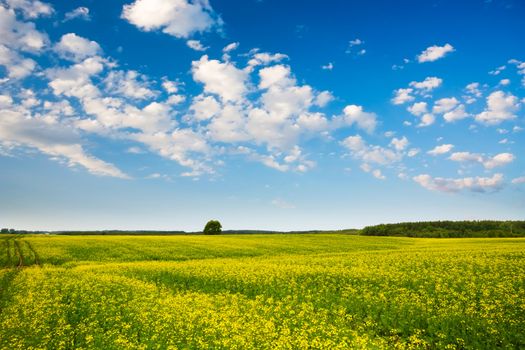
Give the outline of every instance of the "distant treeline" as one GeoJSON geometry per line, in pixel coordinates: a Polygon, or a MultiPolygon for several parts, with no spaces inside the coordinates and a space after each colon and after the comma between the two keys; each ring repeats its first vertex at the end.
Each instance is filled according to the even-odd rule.
{"type": "Polygon", "coordinates": [[[484,237],[525,237],[525,221],[441,221],[419,222],[411,222],[391,224],[382,224],[363,228],[360,234],[370,236],[399,236],[429,238],[443,238],[484,237]]]}
{"type": "MultiPolygon", "coordinates": [[[[9,229],[1,229],[0,233],[11,234],[43,234],[66,235],[199,235],[203,232],[172,231],[159,231],[139,230],[135,231],[115,230],[82,231],[33,231],[9,229]]],[[[343,230],[324,231],[320,230],[300,231],[276,231],[254,230],[225,230],[220,234],[298,234],[332,234],[336,233],[343,234],[353,234],[355,235],[359,234],[359,230],[355,229],[345,229],[343,230]]]]}

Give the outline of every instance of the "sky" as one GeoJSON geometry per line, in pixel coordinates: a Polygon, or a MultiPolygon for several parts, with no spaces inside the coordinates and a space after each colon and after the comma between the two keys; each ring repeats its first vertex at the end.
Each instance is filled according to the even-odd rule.
{"type": "Polygon", "coordinates": [[[302,1],[252,0],[241,1],[201,0],[54,1],[0,0],[0,227],[34,230],[201,230],[209,219],[218,219],[226,229],[296,230],[357,228],[380,223],[433,220],[525,219],[525,3],[517,0],[422,1],[302,1]]]}

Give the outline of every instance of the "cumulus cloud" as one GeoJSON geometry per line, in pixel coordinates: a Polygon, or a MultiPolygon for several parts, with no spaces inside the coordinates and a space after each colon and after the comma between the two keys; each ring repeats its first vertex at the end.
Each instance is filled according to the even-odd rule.
{"type": "Polygon", "coordinates": [[[467,85],[464,90],[466,94],[463,98],[467,104],[471,104],[475,102],[476,100],[482,96],[482,93],[480,89],[480,85],[478,82],[474,82],[467,85]]]}
{"type": "Polygon", "coordinates": [[[385,180],[386,178],[382,173],[380,169],[375,169],[372,171],[372,175],[376,178],[380,180],[385,180]]]}
{"type": "Polygon", "coordinates": [[[80,166],[86,169],[91,173],[96,175],[107,176],[122,178],[128,178],[128,176],[113,165],[88,154],[80,143],[80,138],[71,128],[58,123],[54,123],[46,118],[31,116],[27,110],[18,108],[12,108],[10,109],[4,109],[0,121],[0,143],[7,142],[22,147],[27,147],[35,149],[71,167],[80,166]]]}
{"type": "Polygon", "coordinates": [[[422,114],[420,122],[418,125],[418,127],[426,127],[431,125],[434,124],[435,120],[435,116],[433,114],[427,113],[423,115],[422,114]]]}
{"type": "Polygon", "coordinates": [[[74,33],[69,33],[62,36],[60,40],[55,46],[55,50],[61,57],[72,60],[77,61],[81,60],[85,58],[94,56],[100,53],[101,49],[98,43],[79,36],[74,33]]]}
{"type": "Polygon", "coordinates": [[[130,4],[124,5],[121,17],[142,30],[147,31],[161,30],[165,33],[180,38],[187,38],[195,33],[207,31],[220,24],[220,21],[207,0],[196,0],[191,2],[186,0],[137,0],[130,4]]]}
{"type": "Polygon", "coordinates": [[[90,12],[89,8],[85,7],[79,7],[75,9],[66,13],[65,16],[64,21],[69,21],[75,19],[79,19],[83,20],[88,21],[92,18],[90,16],[90,12]]]}
{"type": "Polygon", "coordinates": [[[190,107],[190,111],[192,111],[195,119],[199,120],[207,120],[218,114],[221,110],[221,106],[219,102],[212,96],[199,95],[193,99],[193,103],[190,107]]]}
{"type": "Polygon", "coordinates": [[[148,88],[148,84],[146,77],[133,70],[128,71],[111,71],[104,80],[107,92],[111,94],[118,94],[125,97],[141,100],[151,98],[157,95],[155,92],[148,88]]]}
{"type": "Polygon", "coordinates": [[[25,18],[34,19],[43,16],[47,16],[51,15],[54,11],[51,5],[45,3],[38,0],[5,0],[6,4],[13,9],[20,10],[23,14],[25,18]]]}
{"type": "Polygon", "coordinates": [[[458,162],[463,162],[477,163],[482,164],[484,168],[488,169],[492,169],[498,167],[506,165],[514,161],[515,157],[512,153],[501,153],[496,155],[492,157],[488,157],[480,154],[467,152],[456,152],[451,154],[449,158],[450,160],[458,162]]]}
{"type": "Polygon", "coordinates": [[[196,51],[204,51],[208,49],[209,48],[205,46],[198,40],[188,40],[186,43],[188,47],[196,51]]]}
{"type": "Polygon", "coordinates": [[[203,55],[198,61],[192,61],[192,72],[194,80],[204,84],[204,91],[218,95],[224,102],[231,101],[240,101],[248,90],[246,83],[248,77],[248,73],[235,67],[234,65],[228,62],[222,62],[218,60],[209,60],[207,55],[203,55]]]}
{"type": "Polygon", "coordinates": [[[334,97],[331,92],[327,91],[322,91],[315,97],[314,104],[319,107],[324,107],[329,103],[334,100],[334,97]]]}
{"type": "Polygon", "coordinates": [[[401,88],[394,91],[394,96],[391,100],[393,104],[398,105],[414,100],[414,97],[410,94],[415,90],[411,88],[401,88]]]}
{"type": "Polygon", "coordinates": [[[513,185],[514,184],[524,184],[525,182],[525,176],[521,176],[523,177],[519,177],[515,178],[511,181],[513,185]]]}
{"type": "Polygon", "coordinates": [[[470,116],[465,110],[465,106],[462,104],[456,108],[450,111],[443,114],[443,117],[446,122],[455,122],[455,121],[464,119],[470,116]]]}
{"type": "MultiPolygon", "coordinates": [[[[34,71],[37,65],[33,59],[23,56],[27,53],[36,54],[40,54],[48,44],[49,40],[46,34],[38,31],[33,23],[17,21],[15,11],[11,8],[6,8],[0,5],[0,66],[4,66],[7,72],[7,79],[21,79],[27,76],[34,71]]],[[[12,5],[14,8],[21,9],[26,16],[31,17],[38,17],[41,13],[37,10],[32,10],[31,3],[26,1],[10,1],[7,5],[12,5]]]]}
{"type": "Polygon", "coordinates": [[[377,125],[377,117],[375,113],[367,112],[364,111],[362,106],[354,105],[347,105],[343,111],[343,116],[339,118],[341,124],[351,126],[355,124],[359,128],[371,134],[375,129],[377,125]]]}
{"type": "Polygon", "coordinates": [[[476,177],[454,178],[433,177],[427,174],[423,174],[413,177],[414,181],[423,187],[429,190],[436,191],[454,193],[463,190],[469,190],[473,192],[486,192],[497,191],[503,187],[503,174],[498,173],[490,177],[476,177]]]}
{"type": "Polygon", "coordinates": [[[431,62],[435,61],[444,57],[449,53],[455,51],[454,47],[448,43],[443,46],[439,46],[435,45],[427,48],[421,54],[416,57],[419,63],[427,62],[431,62]]]}
{"type": "Polygon", "coordinates": [[[415,116],[420,116],[427,113],[428,112],[427,107],[427,103],[425,102],[419,102],[415,103],[411,106],[407,108],[408,111],[415,116]]]}
{"type": "Polygon", "coordinates": [[[495,91],[488,96],[486,100],[487,101],[487,105],[484,111],[475,116],[475,120],[483,124],[490,125],[496,125],[506,121],[516,119],[515,113],[519,108],[520,104],[518,98],[510,93],[506,93],[502,91],[495,91]]]}
{"type": "Polygon", "coordinates": [[[264,68],[259,71],[259,75],[260,79],[259,88],[264,89],[270,88],[271,86],[284,87],[295,85],[296,81],[291,75],[291,71],[289,66],[283,65],[275,65],[273,66],[264,68]]]}
{"type": "Polygon", "coordinates": [[[248,62],[248,66],[247,69],[248,71],[252,71],[254,67],[262,65],[267,65],[271,63],[276,63],[288,58],[288,56],[284,54],[280,53],[270,54],[272,53],[262,52],[255,52],[252,57],[248,62]]]}
{"type": "Polygon", "coordinates": [[[415,81],[410,82],[409,85],[410,86],[416,89],[423,90],[424,92],[428,92],[442,85],[442,79],[437,77],[428,77],[423,80],[423,81],[419,82],[415,81]]]}
{"type": "Polygon", "coordinates": [[[407,154],[406,150],[409,143],[408,139],[405,137],[392,139],[388,147],[382,147],[378,145],[373,145],[366,143],[364,139],[359,135],[352,136],[349,136],[339,143],[348,150],[351,157],[362,162],[361,163],[360,168],[365,172],[369,173],[376,178],[382,180],[386,179],[386,177],[378,167],[397,167],[400,169],[404,168],[400,163],[405,155],[413,156],[419,152],[417,149],[412,149],[407,154]]]}
{"type": "Polygon", "coordinates": [[[356,159],[360,160],[367,164],[372,163],[380,165],[387,165],[401,160],[402,155],[394,150],[376,145],[368,145],[359,134],[354,136],[350,136],[341,141],[341,144],[349,150],[351,155],[356,159]]]}
{"type": "Polygon", "coordinates": [[[426,153],[435,156],[448,153],[449,152],[454,148],[454,145],[450,144],[445,144],[437,146],[436,147],[426,153]]]}
{"type": "Polygon", "coordinates": [[[398,151],[402,151],[407,147],[409,143],[407,138],[405,137],[403,137],[399,139],[397,138],[393,138],[391,141],[391,145],[398,151]]]}
{"type": "Polygon", "coordinates": [[[317,113],[307,113],[301,114],[297,120],[297,124],[300,128],[313,131],[321,131],[329,129],[329,123],[326,117],[323,113],[315,112],[317,113]]]}
{"type": "Polygon", "coordinates": [[[450,98],[443,98],[436,101],[432,109],[433,113],[440,114],[448,112],[455,108],[459,103],[459,101],[454,97],[450,98]]]}

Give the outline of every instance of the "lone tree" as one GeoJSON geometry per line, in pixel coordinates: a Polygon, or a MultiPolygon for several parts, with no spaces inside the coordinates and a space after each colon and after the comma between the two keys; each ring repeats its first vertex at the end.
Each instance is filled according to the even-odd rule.
{"type": "Polygon", "coordinates": [[[209,221],[208,221],[204,228],[203,233],[209,235],[213,235],[220,234],[222,231],[222,226],[219,221],[215,220],[211,220],[209,221]]]}

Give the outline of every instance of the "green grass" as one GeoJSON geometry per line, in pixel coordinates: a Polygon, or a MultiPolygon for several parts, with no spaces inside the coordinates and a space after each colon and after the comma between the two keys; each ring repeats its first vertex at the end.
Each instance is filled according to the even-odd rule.
{"type": "Polygon", "coordinates": [[[370,237],[336,234],[278,235],[251,234],[218,236],[2,236],[0,283],[0,349],[44,348],[49,349],[89,348],[98,349],[203,349],[279,349],[336,348],[389,349],[393,348],[450,349],[517,349],[525,347],[525,239],[414,239],[398,237],[370,237]],[[18,266],[18,253],[23,255],[23,266],[18,266]]]}

